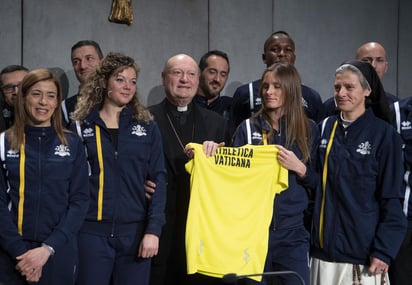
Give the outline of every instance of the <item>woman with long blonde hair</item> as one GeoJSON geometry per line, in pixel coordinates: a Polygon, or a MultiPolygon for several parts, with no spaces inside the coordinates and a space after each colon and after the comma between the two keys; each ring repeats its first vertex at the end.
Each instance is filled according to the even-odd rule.
{"type": "Polygon", "coordinates": [[[165,218],[166,173],[160,132],[150,113],[139,101],[137,95],[137,79],[139,71],[138,65],[131,57],[117,53],[109,53],[101,62],[82,88],[73,117],[76,123],[73,127],[83,139],[87,151],[91,174],[90,179],[91,186],[90,190],[91,202],[85,222],[80,232],[79,239],[80,264],[78,281],[78,285],[129,284],[148,284],[151,266],[151,258],[157,254],[160,234],[165,218]],[[156,190],[151,196],[150,202],[146,199],[144,185],[147,178],[156,183],[156,190]]]}

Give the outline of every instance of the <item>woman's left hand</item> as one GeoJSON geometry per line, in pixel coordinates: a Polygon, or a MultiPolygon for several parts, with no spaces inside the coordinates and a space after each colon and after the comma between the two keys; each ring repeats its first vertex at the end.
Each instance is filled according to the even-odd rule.
{"type": "Polygon", "coordinates": [[[368,269],[370,273],[374,275],[381,274],[386,274],[388,271],[389,266],[383,261],[375,257],[372,257],[371,259],[371,263],[368,269]]]}
{"type": "Polygon", "coordinates": [[[50,253],[45,247],[41,246],[36,248],[29,250],[20,256],[16,257],[17,261],[16,269],[24,276],[25,276],[27,281],[32,282],[38,282],[41,276],[43,266],[46,263],[50,256],[50,253]]]}
{"type": "Polygon", "coordinates": [[[139,248],[138,257],[145,258],[151,258],[157,255],[158,254],[159,242],[159,237],[153,234],[145,234],[142,239],[140,243],[139,248]]]}
{"type": "Polygon", "coordinates": [[[288,150],[284,147],[280,145],[276,145],[278,149],[278,160],[281,165],[287,169],[293,171],[300,177],[301,177],[305,176],[306,172],[306,165],[297,157],[293,151],[288,150]]]}

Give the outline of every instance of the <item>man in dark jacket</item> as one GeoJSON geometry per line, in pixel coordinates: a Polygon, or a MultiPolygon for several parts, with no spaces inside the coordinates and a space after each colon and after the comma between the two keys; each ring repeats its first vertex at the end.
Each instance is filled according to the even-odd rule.
{"type": "MultiPolygon", "coordinates": [[[[74,71],[77,78],[80,84],[79,89],[81,85],[85,83],[89,75],[94,72],[100,62],[103,58],[103,54],[101,49],[98,43],[94,41],[90,40],[81,40],[73,45],[71,49],[71,60],[74,71]]],[[[77,100],[78,93],[62,101],[62,105],[63,117],[65,125],[68,126],[70,123],[70,119],[71,115],[74,111],[77,100]]]]}
{"type": "MultiPolygon", "coordinates": [[[[233,96],[230,119],[232,132],[244,120],[248,118],[254,113],[258,111],[261,107],[261,99],[259,95],[260,79],[241,86],[237,88],[233,96]]],[[[265,42],[262,57],[264,64],[268,67],[277,62],[287,62],[294,64],[296,59],[295,50],[295,43],[288,33],[281,31],[277,31],[270,35],[265,42]]],[[[318,123],[323,117],[323,107],[322,100],[318,92],[311,88],[302,84],[302,103],[308,117],[318,123]]]]}
{"type": "Polygon", "coordinates": [[[225,87],[230,71],[230,66],[228,57],[225,52],[218,50],[212,50],[202,56],[199,62],[200,73],[198,94],[194,97],[193,102],[200,106],[216,112],[228,120],[229,119],[232,97],[226,96],[221,96],[221,92],[225,87]]]}

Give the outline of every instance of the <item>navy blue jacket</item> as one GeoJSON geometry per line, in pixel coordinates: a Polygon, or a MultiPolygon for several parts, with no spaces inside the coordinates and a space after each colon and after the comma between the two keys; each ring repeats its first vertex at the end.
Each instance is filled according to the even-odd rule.
{"type": "Polygon", "coordinates": [[[411,193],[412,183],[412,177],[411,173],[412,167],[412,97],[407,97],[409,98],[402,99],[390,106],[393,116],[393,121],[398,132],[401,136],[402,140],[403,155],[405,168],[404,183],[404,195],[403,210],[407,217],[408,223],[408,228],[412,228],[412,197],[411,193]],[[395,104],[397,106],[395,109],[395,104]]]}
{"type": "Polygon", "coordinates": [[[66,126],[70,126],[71,119],[70,119],[75,109],[75,108],[79,94],[76,94],[72,96],[63,100],[61,104],[62,106],[62,112],[63,124],[66,126]]]}
{"type": "Polygon", "coordinates": [[[5,168],[0,168],[0,245],[13,258],[29,250],[23,241],[43,242],[53,247],[57,252],[69,241],[76,237],[86,214],[89,202],[89,190],[87,164],[85,153],[81,141],[77,135],[72,133],[67,133],[68,146],[62,145],[55,132],[54,127],[37,127],[25,126],[25,150],[24,179],[20,177],[21,152],[10,150],[6,134],[4,151],[5,155],[5,168]],[[22,235],[17,233],[17,219],[19,202],[23,202],[23,212],[22,235]],[[24,181],[24,197],[19,193],[19,188],[22,181],[24,181]],[[10,200],[12,205],[10,213],[7,207],[10,200]],[[6,192],[6,182],[9,186],[9,193],[6,192]]]}
{"type": "Polygon", "coordinates": [[[206,97],[205,97],[198,94],[193,98],[193,102],[198,105],[202,107],[213,111],[221,115],[227,120],[229,120],[232,97],[226,96],[220,96],[213,101],[209,104],[208,103],[206,97]]]}
{"type": "MultiPolygon", "coordinates": [[[[250,98],[249,84],[242,85],[237,88],[233,96],[229,122],[231,123],[231,130],[235,130],[238,125],[260,109],[262,102],[259,93],[259,89],[261,80],[252,81],[253,99],[252,105],[250,98]]],[[[311,88],[305,85],[302,85],[302,103],[306,113],[309,118],[318,123],[324,116],[323,105],[322,100],[318,92],[311,88]]]]}
{"type": "Polygon", "coordinates": [[[396,256],[406,231],[406,220],[402,210],[402,179],[403,171],[401,142],[399,136],[391,125],[376,117],[371,110],[367,110],[364,114],[345,129],[337,116],[332,116],[327,119],[321,138],[318,152],[320,161],[319,165],[324,165],[327,146],[330,139],[334,122],[338,121],[328,160],[327,178],[325,195],[322,190],[322,183],[319,184],[315,201],[311,252],[314,257],[331,262],[336,262],[369,265],[370,257],[375,257],[389,264],[396,256]],[[323,227],[323,248],[320,243],[320,235],[321,223],[323,227]],[[321,215],[322,199],[324,199],[324,211],[321,215]]]}
{"type": "MultiPolygon", "coordinates": [[[[292,171],[289,171],[289,176],[288,181],[289,185],[287,190],[277,194],[274,205],[274,216],[272,220],[271,228],[276,230],[279,229],[292,229],[303,225],[303,214],[308,206],[310,191],[315,189],[318,183],[318,176],[315,170],[315,165],[307,163],[307,173],[305,177],[301,179],[292,171]]],[[[250,125],[251,127],[251,145],[262,145],[262,129],[269,133],[270,127],[262,118],[260,114],[258,117],[251,119],[250,125]]],[[[242,146],[248,143],[247,126],[247,122],[243,121],[239,126],[234,136],[233,143],[234,147],[242,146]]],[[[311,128],[312,132],[310,145],[311,149],[311,162],[316,162],[316,151],[319,135],[318,129],[313,121],[310,120],[311,128]]],[[[274,134],[271,143],[285,146],[286,142],[285,129],[286,128],[284,120],[282,119],[280,135],[274,134]]],[[[293,151],[298,158],[302,157],[300,150],[295,144],[290,150],[293,151]]]]}
{"type": "MultiPolygon", "coordinates": [[[[162,226],[165,222],[166,178],[162,142],[159,129],[154,121],[147,123],[138,121],[133,118],[132,108],[128,106],[122,110],[119,117],[118,148],[116,149],[109,131],[100,117],[97,108],[94,108],[81,124],[82,137],[86,148],[91,171],[90,181],[91,187],[91,200],[85,224],[81,230],[85,232],[107,235],[116,235],[121,234],[127,225],[144,222],[146,226],[145,232],[160,236],[162,226]],[[104,172],[102,204],[99,204],[99,179],[101,172],[98,156],[97,142],[101,144],[103,163],[102,168],[104,172]],[[150,201],[146,200],[144,186],[146,179],[156,182],[156,190],[150,201]],[[100,128],[101,140],[97,140],[96,131],[96,125],[100,128]],[[98,218],[99,205],[101,205],[102,213],[102,219],[98,218]]],[[[72,128],[77,125],[73,124],[72,128]]]]}

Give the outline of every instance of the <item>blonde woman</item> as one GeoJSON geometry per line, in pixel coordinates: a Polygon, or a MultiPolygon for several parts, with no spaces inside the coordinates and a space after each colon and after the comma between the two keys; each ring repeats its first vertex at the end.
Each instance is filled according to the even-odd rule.
{"type": "Polygon", "coordinates": [[[116,53],[109,53],[102,61],[95,72],[88,79],[81,89],[73,119],[77,121],[74,126],[84,141],[91,170],[90,183],[91,202],[85,222],[80,232],[79,239],[80,262],[78,284],[96,285],[121,284],[149,284],[151,258],[158,254],[159,238],[165,219],[164,213],[166,188],[166,174],[163,151],[159,129],[146,108],[141,105],[137,97],[137,79],[139,71],[138,65],[131,57],[116,53]],[[147,178],[156,183],[156,190],[149,201],[146,199],[144,185],[147,178]]]}

